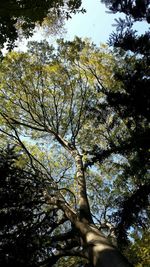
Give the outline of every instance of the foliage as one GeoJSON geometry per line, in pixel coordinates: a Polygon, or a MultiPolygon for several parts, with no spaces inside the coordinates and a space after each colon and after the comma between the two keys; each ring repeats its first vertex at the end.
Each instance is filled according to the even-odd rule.
{"type": "Polygon", "coordinates": [[[137,234],[134,234],[134,242],[130,247],[130,248],[125,251],[126,255],[132,259],[133,264],[135,264],[135,267],[148,267],[150,263],[150,258],[149,239],[149,231],[143,231],[142,236],[141,235],[140,237],[141,233],[137,234]]]}
{"type": "MultiPolygon", "coordinates": [[[[39,24],[41,25],[44,19],[44,26],[49,25],[50,29],[52,26],[54,33],[54,28],[60,27],[60,21],[62,22],[65,18],[69,18],[72,13],[78,12],[81,5],[81,1],[61,1],[63,0],[54,1],[50,0],[46,1],[40,0],[32,1],[20,0],[22,1],[14,0],[8,0],[6,1],[1,1],[0,6],[0,47],[3,48],[3,46],[7,41],[7,47],[10,51],[13,48],[18,37],[21,34],[26,37],[31,36],[36,25],[39,24]]],[[[84,12],[83,8],[81,11],[84,12]]]]}
{"type": "Polygon", "coordinates": [[[134,16],[132,17],[137,20],[146,19],[149,23],[150,21],[150,16],[149,1],[145,0],[138,1],[122,0],[101,0],[101,2],[106,4],[106,5],[111,11],[115,13],[118,12],[123,12],[127,15],[129,15],[134,16]]]}
{"type": "MultiPolygon", "coordinates": [[[[149,37],[150,35],[149,31],[148,31],[143,34],[139,35],[137,31],[133,29],[134,24],[136,21],[140,21],[145,20],[149,23],[150,23],[150,14],[149,1],[145,0],[137,1],[129,1],[119,0],[114,1],[108,0],[101,0],[101,2],[106,4],[106,5],[111,11],[115,13],[119,11],[124,13],[127,15],[125,19],[119,18],[121,19],[116,20],[116,25],[114,26],[117,26],[116,32],[114,32],[110,35],[109,44],[115,47],[120,47],[124,49],[125,50],[129,50],[135,53],[140,53],[143,55],[147,56],[149,55],[150,47],[149,37]]],[[[146,62],[149,64],[149,61],[146,62]]]]}

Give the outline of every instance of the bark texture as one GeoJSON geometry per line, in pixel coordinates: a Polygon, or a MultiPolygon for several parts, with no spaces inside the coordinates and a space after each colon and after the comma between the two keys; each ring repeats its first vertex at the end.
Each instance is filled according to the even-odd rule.
{"type": "Polygon", "coordinates": [[[89,258],[89,260],[94,267],[132,267],[132,266],[117,249],[117,248],[113,246],[105,236],[101,234],[99,230],[95,228],[95,227],[88,224],[77,221],[76,226],[79,230],[81,234],[85,248],[86,248],[89,258]]]}
{"type": "Polygon", "coordinates": [[[85,221],[91,223],[93,223],[92,217],[91,215],[90,208],[87,196],[86,182],[84,172],[83,164],[82,160],[82,156],[77,152],[79,151],[77,151],[73,152],[73,154],[75,160],[77,173],[76,171],[76,177],[78,186],[79,194],[78,199],[79,213],[79,217],[81,221],[85,221]]]}

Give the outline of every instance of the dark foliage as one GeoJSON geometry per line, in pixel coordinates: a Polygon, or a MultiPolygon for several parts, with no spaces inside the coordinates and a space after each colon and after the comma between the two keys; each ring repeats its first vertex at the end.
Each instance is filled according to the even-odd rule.
{"type": "Polygon", "coordinates": [[[8,146],[6,150],[1,151],[0,160],[0,266],[10,267],[13,266],[39,266],[39,262],[46,258],[49,256],[51,247],[50,242],[47,241],[50,232],[55,224],[56,216],[55,209],[46,213],[45,214],[44,207],[45,200],[43,198],[43,191],[41,183],[39,181],[39,174],[32,170],[24,169],[15,166],[14,163],[18,156],[14,152],[12,147],[8,146]]]}
{"type": "Polygon", "coordinates": [[[133,16],[134,19],[139,20],[145,18],[149,23],[150,21],[150,13],[149,0],[101,0],[101,2],[106,4],[106,5],[111,11],[115,13],[118,12],[122,12],[126,14],[126,15],[130,15],[133,16]]]}
{"type": "Polygon", "coordinates": [[[44,174],[27,164],[24,168],[14,165],[20,156],[20,152],[18,155],[14,152],[14,148],[8,145],[7,149],[1,150],[0,159],[0,266],[10,267],[14,266],[19,267],[44,267],[53,265],[64,255],[72,248],[80,245],[80,241],[77,233],[71,225],[67,222],[68,220],[65,215],[60,212],[57,208],[47,203],[46,197],[44,195],[47,183],[50,191],[51,185],[50,180],[46,180],[47,178],[44,174]],[[68,223],[64,228],[68,227],[68,232],[63,232],[63,223],[68,223]],[[57,249],[61,253],[57,256],[57,249]]]}
{"type": "Polygon", "coordinates": [[[149,193],[150,195],[150,184],[143,184],[145,185],[140,185],[138,189],[131,194],[131,196],[117,199],[117,201],[119,205],[119,209],[117,213],[114,215],[115,221],[118,221],[116,231],[117,239],[118,243],[121,247],[128,244],[127,230],[136,223],[139,227],[144,227],[145,229],[145,223],[147,223],[147,219],[143,217],[140,213],[141,211],[148,208],[149,203],[148,198],[149,193]]]}
{"type": "Polygon", "coordinates": [[[127,29],[123,32],[119,33],[114,32],[110,35],[109,42],[110,45],[115,47],[119,47],[125,50],[129,50],[133,52],[134,53],[138,53],[144,55],[148,57],[150,54],[150,33],[148,32],[145,33],[140,36],[137,35],[136,31],[132,31],[131,29],[127,29]]]}
{"type": "Polygon", "coordinates": [[[106,4],[106,5],[111,11],[115,13],[119,11],[124,13],[127,15],[126,19],[122,19],[116,20],[116,32],[114,32],[110,35],[109,42],[110,45],[115,47],[119,47],[125,50],[130,50],[135,53],[140,53],[144,55],[150,55],[150,33],[146,32],[140,36],[137,33],[132,27],[135,21],[137,21],[146,20],[149,24],[150,22],[150,4],[149,0],[137,0],[133,1],[129,0],[113,0],[115,1],[109,0],[101,0],[101,2],[106,4]]]}
{"type": "Polygon", "coordinates": [[[14,46],[15,41],[18,37],[18,32],[15,25],[17,22],[21,21],[21,28],[23,33],[25,37],[29,37],[33,34],[33,30],[35,27],[35,23],[37,22],[41,23],[47,15],[49,11],[55,9],[58,15],[64,13],[64,17],[69,18],[73,12],[79,11],[81,4],[80,0],[77,1],[71,0],[66,1],[62,0],[54,1],[56,0],[38,0],[34,1],[20,0],[21,1],[13,0],[8,0],[4,1],[0,1],[0,47],[3,48],[4,43],[8,42],[7,47],[10,51],[14,46]]]}

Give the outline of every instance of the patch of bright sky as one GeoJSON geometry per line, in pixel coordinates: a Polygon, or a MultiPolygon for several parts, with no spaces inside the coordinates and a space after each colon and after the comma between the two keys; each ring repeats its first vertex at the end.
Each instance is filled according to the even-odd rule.
{"type": "Polygon", "coordinates": [[[100,3],[100,0],[83,0],[83,4],[82,5],[86,10],[87,11],[85,14],[81,14],[81,13],[74,16],[73,16],[71,20],[67,21],[66,26],[67,31],[66,38],[67,39],[73,39],[75,35],[85,38],[86,37],[90,38],[94,43],[98,44],[101,42],[107,42],[109,35],[112,31],[113,30],[112,25],[114,22],[114,18],[119,17],[120,14],[114,14],[106,13],[107,9],[106,9],[105,5],[100,3]]]}
{"type": "MultiPolygon", "coordinates": [[[[115,31],[115,27],[111,27],[113,26],[111,25],[115,23],[114,19],[121,17],[125,17],[124,14],[119,13],[115,14],[109,13],[104,4],[101,4],[100,0],[83,0],[82,3],[83,8],[85,8],[87,12],[84,14],[80,13],[75,15],[72,15],[72,19],[70,19],[66,22],[65,29],[66,27],[66,32],[63,36],[63,38],[69,40],[73,40],[75,36],[78,36],[84,38],[90,38],[94,43],[98,45],[101,43],[106,43],[109,38],[109,35],[113,32],[111,31],[115,31]]],[[[59,38],[59,36],[51,37],[53,36],[48,36],[45,38],[45,35],[42,35],[38,30],[31,39],[30,37],[29,40],[41,41],[42,39],[47,39],[50,43],[55,43],[56,38],[59,38]]],[[[139,33],[145,32],[146,29],[148,29],[147,23],[143,22],[137,22],[134,27],[135,28],[137,29],[139,33]]],[[[26,46],[27,42],[26,40],[23,40],[23,42],[19,44],[19,50],[26,50],[26,46]]]]}

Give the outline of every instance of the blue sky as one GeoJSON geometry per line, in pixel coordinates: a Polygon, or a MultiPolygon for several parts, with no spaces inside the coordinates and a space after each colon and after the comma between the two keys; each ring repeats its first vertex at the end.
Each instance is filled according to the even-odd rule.
{"type": "Polygon", "coordinates": [[[76,35],[80,37],[87,37],[91,38],[94,43],[98,44],[101,42],[106,42],[108,39],[109,35],[112,31],[113,29],[112,25],[114,22],[114,18],[116,18],[120,16],[120,14],[109,14],[105,12],[108,11],[105,7],[105,5],[100,3],[100,0],[83,0],[83,2],[82,6],[88,11],[84,14],[78,14],[73,16],[71,20],[67,21],[66,25],[67,33],[65,37],[67,38],[65,39],[73,39],[74,35],[76,35]]]}

